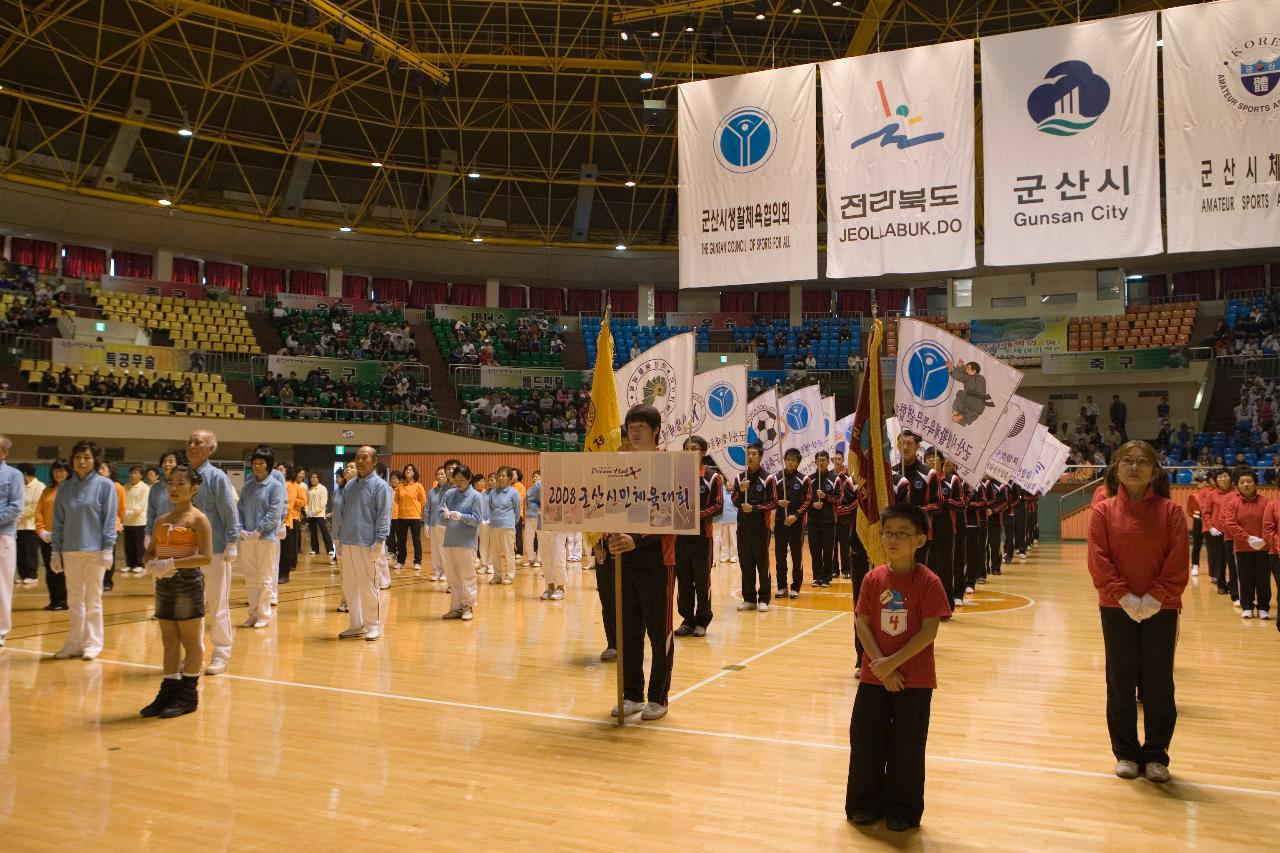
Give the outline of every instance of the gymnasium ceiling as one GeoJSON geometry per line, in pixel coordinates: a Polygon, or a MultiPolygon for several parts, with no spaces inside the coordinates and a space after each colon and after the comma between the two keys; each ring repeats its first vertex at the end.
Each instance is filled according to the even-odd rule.
{"type": "Polygon", "coordinates": [[[676,244],[676,84],[832,58],[1087,20],[1179,3],[1124,0],[846,0],[637,3],[591,0],[502,2],[377,0],[0,0],[0,178],[145,204],[171,201],[172,209],[379,234],[531,245],[669,248],[676,244]],[[589,231],[574,238],[575,210],[590,208],[589,231]],[[645,111],[644,99],[666,102],[664,111],[645,111]],[[595,164],[595,177],[583,177],[582,164],[595,164]]]}

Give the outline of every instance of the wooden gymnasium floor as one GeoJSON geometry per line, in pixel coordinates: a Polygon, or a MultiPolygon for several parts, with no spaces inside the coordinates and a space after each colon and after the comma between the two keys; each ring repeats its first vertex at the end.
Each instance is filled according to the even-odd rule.
{"type": "MultiPolygon", "coordinates": [[[[567,601],[539,602],[540,582],[527,570],[514,587],[483,587],[474,623],[442,622],[443,586],[401,575],[393,582],[386,636],[380,642],[338,641],[337,586],[327,564],[299,572],[283,591],[280,622],[264,632],[238,628],[230,674],[203,678],[200,711],[176,720],[142,720],[136,714],[156,689],[161,640],[149,614],[151,581],[120,578],[110,596],[105,652],[96,663],[48,659],[64,638],[66,615],[45,613],[43,585],[17,590],[16,627],[0,657],[0,844],[7,850],[258,850],[290,845],[309,850],[820,850],[885,848],[943,850],[1275,850],[1280,800],[1276,722],[1280,717],[1280,639],[1273,622],[1245,624],[1202,576],[1187,593],[1177,672],[1180,718],[1172,749],[1174,781],[1165,787],[1114,778],[1105,727],[1102,647],[1095,603],[1079,544],[1048,544],[981,590],[989,605],[967,611],[941,630],[938,651],[941,686],[934,698],[924,825],[907,835],[846,824],[842,808],[848,755],[847,729],[854,692],[849,586],[838,585],[761,614],[735,612],[738,567],[722,564],[714,575],[715,620],[706,640],[679,639],[671,711],[665,720],[616,730],[606,715],[614,700],[614,667],[596,659],[603,645],[593,573],[571,570],[567,601]]],[[[233,621],[246,613],[236,582],[233,621]]]]}

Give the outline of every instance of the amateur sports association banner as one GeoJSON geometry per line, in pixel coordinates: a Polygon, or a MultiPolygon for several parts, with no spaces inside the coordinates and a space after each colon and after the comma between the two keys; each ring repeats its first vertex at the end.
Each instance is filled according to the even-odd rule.
{"type": "Polygon", "coordinates": [[[784,428],[782,439],[782,452],[794,449],[800,453],[800,471],[806,475],[817,470],[813,455],[826,447],[826,429],[821,390],[817,384],[803,387],[778,399],[778,413],[784,428]]]}
{"type": "Polygon", "coordinates": [[[1162,252],[1158,147],[1156,14],[1149,13],[981,38],[984,163],[984,263],[991,265],[1037,264],[1144,256],[1162,252]]]}
{"type": "Polygon", "coordinates": [[[1040,357],[1048,353],[1066,352],[1068,340],[1068,319],[1056,318],[977,319],[970,321],[969,341],[990,354],[1002,359],[1031,358],[1040,357]]]}
{"type": "Polygon", "coordinates": [[[679,85],[679,186],[679,286],[684,289],[817,278],[816,131],[815,65],[803,65],[679,85]]]}
{"type": "Polygon", "coordinates": [[[971,486],[977,487],[985,473],[989,459],[1008,432],[1008,426],[1001,427],[1007,407],[1024,375],[965,341],[940,329],[916,320],[903,319],[899,324],[898,340],[899,368],[895,383],[894,413],[902,427],[915,432],[954,462],[958,473],[971,486]]]}
{"type": "Polygon", "coordinates": [[[695,375],[693,383],[692,406],[692,423],[686,425],[686,431],[672,436],[663,448],[667,450],[680,450],[689,435],[698,435],[708,442],[708,453],[728,483],[745,470],[746,418],[746,370],[744,365],[730,365],[695,375]]]}
{"type": "Polygon", "coordinates": [[[137,370],[186,371],[203,372],[203,364],[192,367],[190,351],[183,349],[97,342],[77,341],[72,339],[54,338],[50,340],[51,348],[50,361],[55,364],[98,366],[137,370]]]}
{"type": "Polygon", "coordinates": [[[1169,252],[1221,251],[1275,246],[1280,240],[1280,76],[1280,6],[1273,0],[1225,0],[1163,11],[1166,193],[1169,252]]]}
{"type": "Polygon", "coordinates": [[[782,466],[782,429],[779,414],[779,400],[776,388],[764,392],[751,400],[747,408],[747,443],[760,442],[763,448],[762,463],[764,470],[771,473],[779,471],[782,466]]]}
{"type": "Polygon", "coordinates": [[[542,476],[542,530],[557,531],[662,534],[697,534],[700,522],[699,515],[698,455],[693,453],[619,452],[594,453],[542,453],[540,461],[542,476]]]}
{"type": "Polygon", "coordinates": [[[849,447],[852,442],[852,431],[855,415],[851,414],[836,421],[832,443],[832,452],[843,454],[847,457],[849,452],[849,447]]]}
{"type": "Polygon", "coordinates": [[[615,385],[620,417],[624,419],[627,412],[632,406],[642,404],[655,406],[662,418],[661,432],[658,438],[658,447],[667,447],[675,436],[687,433],[692,410],[692,400],[696,342],[694,333],[684,333],[670,338],[643,352],[615,373],[615,385]]]}
{"type": "Polygon", "coordinates": [[[967,40],[825,62],[821,64],[827,211],[827,277],[836,278],[967,269],[975,265],[974,202],[974,78],[973,41],[967,40]]]}
{"type": "Polygon", "coordinates": [[[1006,411],[1006,415],[1011,417],[1005,436],[988,463],[986,471],[992,478],[1006,483],[1012,480],[1027,452],[1044,408],[1042,404],[1014,395],[1006,411]]]}

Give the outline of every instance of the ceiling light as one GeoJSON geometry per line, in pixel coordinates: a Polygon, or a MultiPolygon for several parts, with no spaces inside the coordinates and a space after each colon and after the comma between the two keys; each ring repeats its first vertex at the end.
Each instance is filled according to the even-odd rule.
{"type": "Polygon", "coordinates": [[[647,65],[643,67],[640,75],[640,79],[645,80],[649,80],[653,79],[654,75],[651,69],[647,65]]]}
{"type": "Polygon", "coordinates": [[[799,14],[802,12],[802,8],[801,4],[797,2],[791,10],[792,14],[799,14]]]}
{"type": "Polygon", "coordinates": [[[840,7],[842,4],[841,0],[832,0],[832,6],[835,7],[840,7]]]}
{"type": "Polygon", "coordinates": [[[657,29],[653,29],[650,33],[651,38],[657,38],[661,37],[661,32],[657,29]]]}
{"type": "Polygon", "coordinates": [[[183,126],[177,130],[177,135],[188,138],[194,136],[193,132],[189,127],[183,126]]]}
{"type": "Polygon", "coordinates": [[[686,16],[684,26],[684,31],[688,33],[694,32],[694,24],[692,16],[686,16]]]}
{"type": "Polygon", "coordinates": [[[766,18],[765,7],[763,0],[757,0],[755,7],[755,20],[763,20],[766,18]]]}
{"type": "Polygon", "coordinates": [[[471,242],[476,243],[482,243],[484,238],[480,236],[476,236],[471,239],[471,242]]]}
{"type": "Polygon", "coordinates": [[[384,165],[382,161],[371,161],[370,164],[371,167],[378,168],[382,167],[384,165]]]}
{"type": "Polygon", "coordinates": [[[158,199],[158,204],[163,207],[168,207],[172,205],[172,201],[166,198],[158,199]]]}
{"type": "Polygon", "coordinates": [[[629,40],[629,33],[625,29],[620,32],[620,38],[624,41],[629,40]]]}
{"type": "Polygon", "coordinates": [[[628,247],[624,244],[618,243],[620,244],[615,245],[615,250],[620,251],[625,251],[628,247]]]}
{"type": "Polygon", "coordinates": [[[352,227],[343,225],[339,229],[339,231],[345,233],[352,232],[352,227]]]}
{"type": "Polygon", "coordinates": [[[475,171],[468,172],[468,178],[477,179],[481,177],[479,172],[475,171]]]}
{"type": "Polygon", "coordinates": [[[636,186],[636,182],[632,180],[629,180],[625,182],[625,186],[630,188],[636,186]]]}

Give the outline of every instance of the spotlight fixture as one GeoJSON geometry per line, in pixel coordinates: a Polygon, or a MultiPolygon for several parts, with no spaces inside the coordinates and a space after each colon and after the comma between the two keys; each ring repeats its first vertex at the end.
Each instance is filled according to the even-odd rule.
{"type": "Polygon", "coordinates": [[[832,0],[832,6],[834,7],[838,7],[842,6],[842,0],[832,0]]]}
{"type": "Polygon", "coordinates": [[[691,33],[695,30],[693,18],[692,16],[686,16],[684,23],[684,31],[687,33],[691,33]]]}
{"type": "Polygon", "coordinates": [[[765,20],[766,16],[765,7],[765,2],[762,0],[757,0],[755,7],[755,12],[754,16],[756,20],[765,20]]]}
{"type": "Polygon", "coordinates": [[[348,233],[352,231],[352,227],[344,225],[339,228],[339,232],[348,233]]]}
{"type": "Polygon", "coordinates": [[[471,238],[471,242],[476,243],[482,243],[484,238],[480,236],[475,236],[471,238]]]}
{"type": "Polygon", "coordinates": [[[624,244],[620,243],[615,246],[615,250],[620,251],[625,251],[628,247],[624,244]]]}
{"type": "Polygon", "coordinates": [[[330,26],[330,32],[334,42],[337,45],[343,45],[347,38],[348,32],[346,26],[340,22],[336,22],[330,26]]]}
{"type": "Polygon", "coordinates": [[[633,188],[636,186],[636,182],[633,180],[629,180],[625,182],[625,186],[629,188],[633,188]]]}
{"type": "Polygon", "coordinates": [[[397,56],[393,56],[389,57],[386,65],[388,73],[393,75],[399,72],[400,68],[400,61],[397,56]]]}
{"type": "Polygon", "coordinates": [[[792,14],[799,14],[803,11],[802,6],[800,2],[796,2],[793,6],[791,10],[792,14]]]}
{"type": "Polygon", "coordinates": [[[477,171],[472,171],[468,173],[467,177],[471,179],[477,179],[481,177],[480,173],[477,171]]]}
{"type": "Polygon", "coordinates": [[[168,207],[172,205],[172,201],[166,198],[160,198],[157,203],[163,207],[168,207]]]}
{"type": "Polygon", "coordinates": [[[384,165],[382,161],[371,161],[369,166],[376,168],[380,168],[384,165]]]}
{"type": "Polygon", "coordinates": [[[427,80],[427,76],[423,71],[415,70],[410,73],[409,81],[410,87],[416,90],[420,90],[425,87],[427,80]]]}
{"type": "Polygon", "coordinates": [[[652,38],[661,38],[661,33],[656,27],[649,33],[652,38]]]}
{"type": "Polygon", "coordinates": [[[303,26],[308,28],[315,27],[319,21],[319,16],[315,9],[309,5],[303,6],[303,26]]]}
{"type": "Polygon", "coordinates": [[[643,80],[652,80],[654,76],[653,72],[647,64],[644,64],[639,76],[643,80]]]}
{"type": "Polygon", "coordinates": [[[621,40],[626,41],[629,39],[629,34],[627,30],[623,29],[620,33],[621,40]]]}
{"type": "Polygon", "coordinates": [[[193,136],[194,132],[185,124],[177,130],[177,135],[188,138],[193,136]]]}

